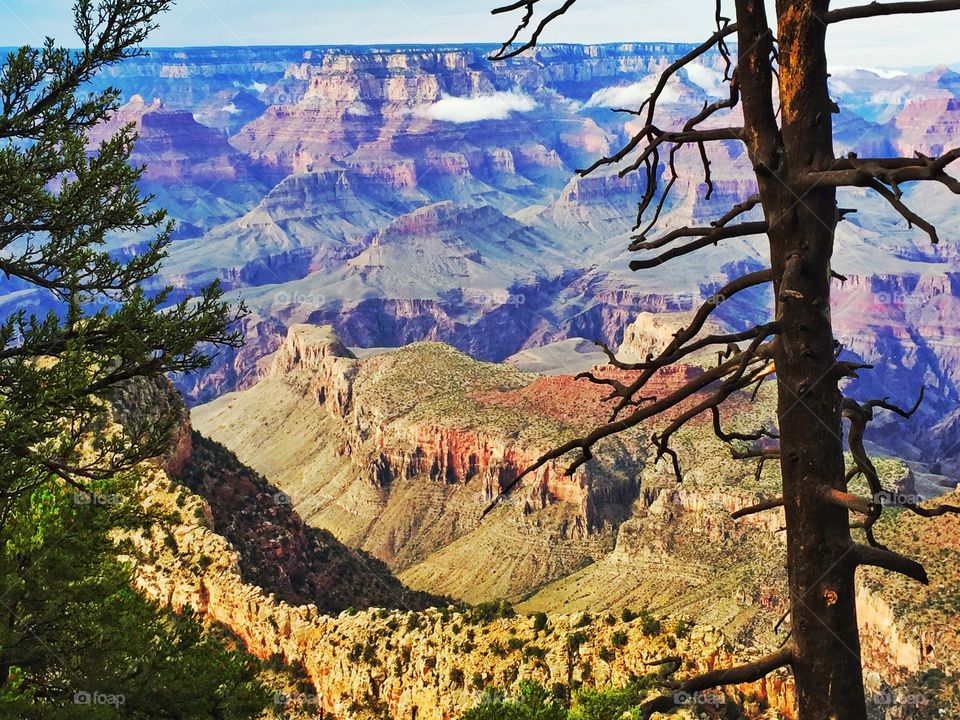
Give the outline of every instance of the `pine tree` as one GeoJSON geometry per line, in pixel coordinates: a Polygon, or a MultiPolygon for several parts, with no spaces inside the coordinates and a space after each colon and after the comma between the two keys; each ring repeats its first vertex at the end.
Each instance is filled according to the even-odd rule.
{"type": "Polygon", "coordinates": [[[175,403],[128,415],[122,430],[113,425],[110,398],[131,383],[207,367],[213,347],[240,343],[232,323],[244,309],[230,309],[216,283],[197,296],[173,302],[171,287],[149,291],[170,243],[171,224],[137,187],[145,168],[130,164],[136,135],[130,126],[92,148],[89,133],[119,107],[119,91],[88,92],[86,83],[106,67],[143,53],[141,45],[171,3],[166,0],[75,0],[73,21],[80,42],[76,50],[59,47],[49,38],[42,48],[23,47],[8,54],[0,72],[0,265],[7,287],[46,312],[19,310],[0,321],[0,716],[19,717],[110,717],[122,696],[124,714],[131,717],[238,718],[256,716],[268,702],[251,659],[193,620],[153,606],[132,590],[130,569],[117,559],[116,529],[140,527],[146,521],[137,498],[137,469],[144,460],[163,454],[180,415],[175,403]],[[153,235],[141,252],[127,256],[111,251],[123,237],[153,235]]]}

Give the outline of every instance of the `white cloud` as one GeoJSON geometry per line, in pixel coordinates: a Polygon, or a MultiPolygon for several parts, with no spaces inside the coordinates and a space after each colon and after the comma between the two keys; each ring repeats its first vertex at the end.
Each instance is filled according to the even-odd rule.
{"type": "Polygon", "coordinates": [[[242,112],[232,101],[222,107],[220,111],[226,112],[230,114],[236,114],[242,112]]]}
{"type": "Polygon", "coordinates": [[[267,88],[267,84],[261,82],[253,81],[249,87],[259,93],[263,93],[267,88]]]}
{"type": "Polygon", "coordinates": [[[700,63],[694,63],[686,67],[687,76],[690,82],[698,86],[706,92],[709,97],[723,97],[729,95],[729,91],[726,87],[723,74],[720,72],[700,63]]]}
{"type": "Polygon", "coordinates": [[[908,75],[905,71],[892,69],[888,69],[873,67],[860,67],[842,66],[833,66],[830,71],[833,76],[850,76],[862,71],[871,73],[883,79],[892,79],[900,77],[904,77],[908,75]]]}
{"type": "Polygon", "coordinates": [[[521,93],[511,91],[466,97],[457,97],[447,96],[432,104],[418,109],[417,113],[435,120],[457,123],[466,123],[487,120],[504,120],[513,112],[529,112],[538,105],[534,99],[521,93]]]}
{"type": "MultiPolygon", "coordinates": [[[[604,88],[594,93],[586,103],[586,107],[617,107],[636,108],[649,98],[656,86],[658,78],[650,77],[639,82],[628,85],[604,88]]],[[[659,101],[664,104],[676,103],[681,95],[674,81],[667,85],[659,101]]]]}

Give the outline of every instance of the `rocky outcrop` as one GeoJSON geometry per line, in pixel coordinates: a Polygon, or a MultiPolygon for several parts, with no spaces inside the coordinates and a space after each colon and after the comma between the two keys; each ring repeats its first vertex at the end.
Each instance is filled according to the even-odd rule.
{"type": "MultiPolygon", "coordinates": [[[[232,629],[253,654],[301,666],[315,686],[316,696],[299,700],[317,706],[343,720],[352,720],[371,708],[394,720],[451,720],[478,701],[482,689],[512,690],[523,680],[535,680],[545,685],[617,686],[650,672],[649,663],[668,653],[682,653],[690,671],[705,671],[743,659],[744,652],[731,653],[721,632],[706,627],[674,632],[671,623],[652,633],[639,622],[599,621],[582,614],[551,616],[543,629],[536,629],[530,617],[479,620],[471,610],[432,609],[420,612],[373,610],[325,615],[314,605],[292,605],[243,580],[240,554],[214,529],[209,506],[158,472],[144,485],[149,505],[177,513],[181,519],[171,526],[157,526],[137,539],[136,586],[150,598],[179,610],[190,610],[232,629]]],[[[746,717],[758,717],[762,705],[778,708],[792,718],[793,694],[789,680],[778,673],[760,682],[729,689],[731,695],[744,703],[746,717]]]]}
{"type": "MultiPolygon", "coordinates": [[[[362,365],[328,328],[294,326],[270,366],[269,375],[311,396],[318,403],[317,411],[329,413],[343,432],[341,453],[349,455],[364,481],[387,492],[396,481],[423,478],[429,482],[480,487],[480,503],[489,503],[526,468],[533,465],[547,447],[515,442],[500,428],[459,427],[455,418],[442,417],[439,424],[425,418],[412,422],[399,421],[376,402],[382,399],[363,391],[362,365]],[[355,387],[361,384],[360,397],[355,387]]],[[[586,533],[602,524],[595,505],[594,486],[600,484],[586,469],[568,477],[563,463],[549,462],[529,477],[525,484],[525,513],[559,503],[575,509],[574,526],[586,533]]],[[[481,404],[511,405],[498,392],[475,395],[481,404]]],[[[627,489],[619,500],[628,504],[632,497],[627,489]]]]}

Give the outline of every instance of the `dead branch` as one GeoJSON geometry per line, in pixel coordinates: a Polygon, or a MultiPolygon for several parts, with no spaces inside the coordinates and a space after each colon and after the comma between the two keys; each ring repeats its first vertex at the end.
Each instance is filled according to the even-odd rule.
{"type": "MultiPolygon", "coordinates": [[[[738,333],[708,335],[678,350],[672,361],[666,364],[671,364],[693,353],[711,346],[725,346],[728,350],[739,351],[735,343],[754,339],[758,334],[765,333],[769,336],[779,332],[779,324],[774,322],[754,327],[738,333]]],[[[609,364],[619,369],[629,371],[635,371],[662,368],[665,364],[658,362],[643,362],[629,363],[620,361],[606,344],[600,341],[593,343],[605,353],[609,364]]],[[[590,373],[580,373],[576,378],[585,377],[590,373]]]]}
{"type": "Polygon", "coordinates": [[[896,14],[918,14],[947,11],[960,9],[960,0],[927,0],[923,1],[882,3],[874,1],[868,5],[856,6],[829,11],[823,18],[826,23],[831,24],[850,20],[871,18],[896,14]]]}
{"type": "MultiPolygon", "coordinates": [[[[768,356],[773,351],[768,348],[761,350],[757,348],[734,356],[724,363],[703,373],[668,395],[636,409],[627,418],[613,421],[598,427],[583,437],[571,440],[542,455],[536,462],[528,467],[504,487],[483,512],[484,517],[527,476],[543,467],[547,463],[576,450],[581,453],[566,470],[568,477],[592,458],[592,448],[603,439],[638,425],[645,420],[671,410],[720,380],[725,380],[723,386],[710,398],[696,407],[702,407],[697,414],[710,408],[709,401],[722,394],[726,398],[735,390],[753,383],[753,378],[742,378],[752,356],[768,356]]],[[[643,377],[651,378],[654,372],[648,371],[626,390],[634,394],[639,388],[634,389],[643,377]]]]}
{"type": "Polygon", "coordinates": [[[851,551],[856,566],[874,566],[900,574],[915,580],[925,585],[929,585],[929,579],[925,570],[921,564],[904,556],[884,548],[855,544],[851,551]]]}
{"type": "Polygon", "coordinates": [[[869,187],[872,180],[876,180],[893,187],[909,182],[930,181],[941,182],[953,192],[960,195],[960,181],[945,172],[946,168],[960,158],[960,148],[955,148],[936,158],[928,157],[918,153],[916,158],[858,158],[853,152],[845,158],[832,161],[829,167],[816,171],[807,173],[804,177],[806,187],[869,187]]]}
{"type": "Polygon", "coordinates": [[[906,219],[909,227],[917,226],[926,232],[929,236],[933,244],[939,244],[939,239],[936,228],[930,223],[922,217],[907,207],[900,198],[899,194],[889,189],[878,180],[874,179],[869,182],[868,186],[879,194],[906,219]]]}
{"type": "Polygon", "coordinates": [[[645,236],[636,236],[627,249],[633,251],[657,249],[669,244],[675,240],[683,238],[696,237],[709,239],[712,244],[721,240],[735,237],[755,235],[764,233],[768,229],[765,221],[755,221],[730,226],[725,224],[718,226],[698,227],[686,226],[669,232],[653,240],[647,240],[645,236]]]}
{"type": "Polygon", "coordinates": [[[909,410],[905,410],[896,405],[891,403],[887,397],[880,400],[871,400],[866,403],[865,407],[871,410],[878,408],[887,410],[893,412],[906,419],[910,419],[917,411],[922,404],[925,394],[925,386],[921,386],[918,397],[915,403],[909,410]]]}
{"type": "MultiPolygon", "coordinates": [[[[773,278],[772,270],[768,269],[745,275],[732,281],[705,300],[688,326],[677,332],[669,345],[656,357],[651,353],[645,363],[639,363],[625,369],[640,369],[644,371],[633,383],[625,387],[621,383],[602,378],[591,380],[598,383],[622,388],[622,392],[616,393],[622,400],[615,408],[611,416],[611,422],[617,418],[620,412],[631,404],[631,400],[654,376],[658,370],[673,364],[678,360],[699,348],[690,349],[684,345],[695,338],[703,328],[712,313],[723,303],[743,291],[771,282],[773,278]]],[[[756,328],[756,332],[767,332],[774,334],[779,332],[779,326],[774,323],[756,328]]]]}
{"type": "Polygon", "coordinates": [[[761,200],[759,193],[752,196],[743,202],[735,206],[718,220],[711,224],[716,227],[721,227],[727,224],[741,215],[748,212],[760,204],[761,200]]]}
{"type": "MultiPolygon", "coordinates": [[[[640,716],[645,720],[649,720],[653,713],[667,713],[682,705],[689,700],[689,696],[708,690],[724,686],[754,682],[761,679],[777,669],[789,666],[793,663],[793,649],[785,648],[754,662],[731,668],[711,671],[681,682],[663,683],[675,691],[670,695],[663,695],[647,702],[641,707],[640,716]]],[[[678,664],[676,657],[664,659],[670,668],[675,668],[670,674],[676,671],[678,664]]]]}
{"type": "Polygon", "coordinates": [[[566,13],[567,10],[575,4],[576,0],[566,0],[562,6],[547,14],[541,21],[533,32],[530,39],[519,47],[510,50],[522,31],[528,27],[533,16],[534,5],[541,0],[522,0],[506,6],[495,8],[491,13],[495,15],[515,11],[523,8],[525,12],[524,16],[511,36],[501,47],[498,51],[488,58],[494,61],[512,58],[536,46],[543,32],[552,21],[566,13]]]}
{"type": "MultiPolygon", "coordinates": [[[[777,439],[778,435],[774,432],[763,428],[753,433],[728,433],[723,430],[721,424],[721,415],[718,407],[712,407],[714,434],[722,441],[729,444],[735,441],[750,442],[759,440],[764,438],[777,439]]],[[[742,454],[734,452],[734,459],[747,459],[761,457],[775,458],[779,456],[779,451],[771,450],[757,450],[742,454]]],[[[749,384],[753,383],[752,377],[749,384]]]]}
{"type": "MultiPolygon", "coordinates": [[[[764,234],[768,229],[768,224],[764,221],[756,221],[730,226],[724,226],[710,229],[706,228],[688,228],[682,229],[689,232],[703,230],[704,234],[697,240],[672,249],[648,260],[635,260],[630,262],[629,266],[631,270],[650,269],[661,265],[675,258],[684,256],[724,240],[764,234]]],[[[646,242],[630,245],[630,250],[645,249],[646,242]]],[[[661,241],[651,241],[656,243],[661,241]]]]}
{"type": "Polygon", "coordinates": [[[764,511],[781,507],[784,505],[784,500],[781,496],[741,509],[732,513],[730,518],[737,520],[750,515],[759,513],[764,511]]]}
{"type": "Polygon", "coordinates": [[[845,508],[851,511],[865,515],[869,515],[875,511],[875,503],[871,501],[844,491],[833,488],[824,492],[822,498],[825,502],[845,508]]]}

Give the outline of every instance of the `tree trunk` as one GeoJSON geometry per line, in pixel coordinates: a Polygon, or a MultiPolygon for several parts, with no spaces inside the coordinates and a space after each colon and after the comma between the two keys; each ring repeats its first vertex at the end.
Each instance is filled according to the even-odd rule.
{"type": "Polygon", "coordinates": [[[826,489],[845,489],[840,393],[830,313],[830,264],[837,220],[836,191],[831,188],[802,191],[798,175],[833,160],[832,126],[825,47],[826,25],[818,18],[828,10],[829,0],[777,0],[780,114],[779,129],[771,94],[773,79],[768,63],[774,48],[762,0],[737,0],[741,80],[747,138],[768,223],[776,308],[782,331],[775,351],[783,492],[785,504],[794,673],[801,720],[866,720],[866,712],[855,601],[853,556],[848,511],[823,500],[826,489]]]}

